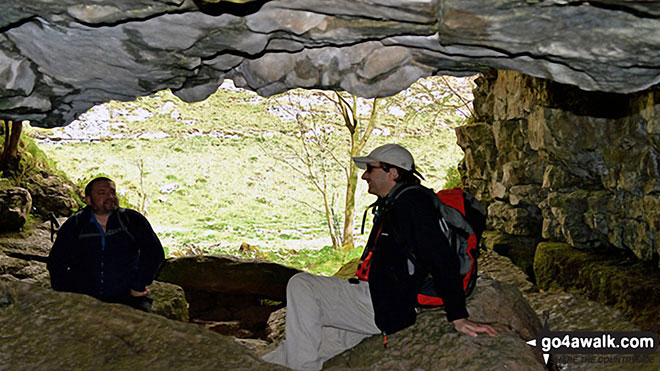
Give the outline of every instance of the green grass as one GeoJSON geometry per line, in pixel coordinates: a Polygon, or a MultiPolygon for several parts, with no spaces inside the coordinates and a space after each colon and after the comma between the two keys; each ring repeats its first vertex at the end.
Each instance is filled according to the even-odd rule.
{"type": "MultiPolygon", "coordinates": [[[[113,114],[114,132],[134,137],[146,132],[165,132],[170,136],[163,139],[127,139],[56,145],[41,145],[42,150],[74,181],[83,183],[97,174],[106,174],[117,181],[118,191],[127,204],[139,208],[142,194],[147,196],[145,212],[171,256],[199,253],[223,253],[264,258],[321,274],[333,274],[343,262],[360,255],[366,236],[356,236],[356,249],[348,252],[333,251],[324,220],[318,192],[309,182],[282,162],[271,152],[287,146],[295,151],[302,150],[296,135],[296,123],[282,121],[269,113],[265,107],[277,104],[275,99],[265,100],[250,92],[220,90],[203,102],[186,104],[166,91],[128,103],[113,102],[106,104],[113,114]],[[125,118],[138,110],[147,110],[153,115],[145,121],[130,122],[125,118]],[[243,243],[253,246],[256,252],[240,252],[243,243]],[[193,133],[213,133],[221,137],[189,135],[193,133]]],[[[462,120],[452,111],[430,113],[421,109],[412,116],[381,115],[378,128],[390,130],[386,135],[372,136],[366,151],[388,142],[397,142],[409,148],[415,157],[418,168],[426,178],[425,185],[438,189],[448,180],[455,182],[454,170],[463,154],[457,146],[453,127],[462,120]]],[[[336,211],[341,216],[345,189],[343,171],[335,166],[329,176],[336,211]]],[[[366,193],[366,185],[360,180],[356,197],[355,225],[358,230],[364,209],[375,197],[366,193]]],[[[346,129],[338,127],[331,140],[340,146],[338,153],[344,162],[349,162],[346,129]]],[[[327,124],[340,119],[327,116],[327,124]]],[[[45,129],[28,129],[42,134],[45,129]]]]}

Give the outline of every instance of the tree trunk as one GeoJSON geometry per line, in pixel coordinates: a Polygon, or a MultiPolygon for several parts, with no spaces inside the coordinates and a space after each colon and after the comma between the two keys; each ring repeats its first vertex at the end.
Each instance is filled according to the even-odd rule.
{"type": "Polygon", "coordinates": [[[0,157],[0,170],[5,171],[17,170],[19,162],[18,146],[22,130],[22,122],[18,122],[4,121],[5,131],[5,141],[3,151],[0,157]]]}
{"type": "Polygon", "coordinates": [[[379,99],[375,98],[373,101],[371,114],[368,122],[363,132],[360,132],[359,124],[356,122],[354,127],[351,132],[351,139],[349,171],[347,173],[347,181],[344,217],[343,238],[343,250],[348,251],[354,249],[354,238],[353,234],[355,209],[355,196],[358,180],[358,169],[352,158],[359,155],[365,146],[375,126],[378,115],[378,107],[379,99]]]}
{"type": "Polygon", "coordinates": [[[354,238],[353,234],[354,224],[355,202],[355,195],[358,181],[357,174],[358,173],[357,168],[352,161],[352,157],[357,156],[352,149],[351,153],[351,161],[349,173],[347,181],[345,206],[344,211],[343,242],[342,249],[347,251],[354,249],[354,238]]]}
{"type": "Polygon", "coordinates": [[[332,221],[332,214],[329,203],[327,197],[327,192],[323,192],[324,209],[326,218],[326,222],[332,242],[334,251],[340,249],[340,242],[337,237],[335,233],[332,221]]]}

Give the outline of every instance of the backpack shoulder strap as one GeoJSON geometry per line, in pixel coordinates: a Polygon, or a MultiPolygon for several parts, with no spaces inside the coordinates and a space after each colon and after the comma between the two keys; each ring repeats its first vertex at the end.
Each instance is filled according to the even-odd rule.
{"type": "Polygon", "coordinates": [[[85,209],[86,208],[83,208],[74,213],[72,217],[74,222],[75,228],[75,234],[76,238],[80,238],[84,225],[83,220],[83,216],[85,209]]]}
{"type": "MultiPolygon", "coordinates": [[[[364,228],[366,220],[367,212],[370,210],[368,209],[372,209],[378,205],[379,201],[380,200],[377,200],[366,208],[363,215],[360,234],[364,234],[364,228]]],[[[375,212],[375,209],[374,211],[371,212],[375,212]]]]}
{"type": "Polygon", "coordinates": [[[122,230],[126,232],[132,241],[136,241],[135,237],[134,236],[129,230],[128,226],[132,226],[131,225],[128,214],[125,208],[120,207],[117,211],[118,221],[122,230]]]}
{"type": "Polygon", "coordinates": [[[432,190],[426,187],[416,184],[417,185],[402,186],[402,188],[398,191],[397,192],[391,200],[392,203],[397,200],[405,193],[412,190],[418,190],[422,191],[433,192],[432,190]]]}

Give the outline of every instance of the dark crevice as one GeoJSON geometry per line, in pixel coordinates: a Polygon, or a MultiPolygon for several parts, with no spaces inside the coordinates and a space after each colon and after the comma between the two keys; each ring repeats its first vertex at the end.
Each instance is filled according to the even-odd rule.
{"type": "Polygon", "coordinates": [[[49,262],[48,261],[48,257],[40,255],[11,252],[7,252],[6,255],[13,258],[29,261],[37,261],[45,263],[49,262]]]}
{"type": "Polygon", "coordinates": [[[246,16],[258,12],[264,4],[271,0],[259,0],[247,2],[242,4],[225,1],[221,1],[217,3],[209,3],[199,0],[193,0],[199,11],[205,14],[215,16],[226,14],[237,16],[246,16]]]}
{"type": "Polygon", "coordinates": [[[40,17],[36,15],[31,15],[9,24],[3,27],[0,27],[0,33],[3,34],[12,29],[17,28],[23,25],[24,24],[32,22],[36,20],[36,19],[40,19],[40,17]]]}
{"type": "Polygon", "coordinates": [[[190,305],[190,321],[201,325],[217,333],[238,338],[267,340],[267,322],[271,313],[284,307],[284,302],[261,297],[257,295],[248,295],[228,294],[213,292],[205,292],[193,290],[186,290],[186,300],[190,305]]]}
{"type": "Polygon", "coordinates": [[[640,1],[636,2],[632,1],[628,1],[633,5],[621,4],[614,4],[607,1],[586,1],[591,7],[614,11],[619,11],[623,12],[628,13],[637,17],[643,18],[656,19],[660,14],[660,7],[656,12],[650,11],[646,11],[638,9],[633,4],[640,4],[649,3],[649,1],[640,1]]]}

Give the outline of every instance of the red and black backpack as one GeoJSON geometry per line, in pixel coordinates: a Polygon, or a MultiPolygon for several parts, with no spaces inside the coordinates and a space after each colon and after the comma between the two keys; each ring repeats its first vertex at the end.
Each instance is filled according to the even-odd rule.
{"type": "MultiPolygon", "coordinates": [[[[486,211],[482,204],[473,196],[460,188],[454,188],[438,191],[433,198],[434,205],[438,213],[438,222],[451,247],[456,251],[460,264],[460,271],[465,297],[469,296],[475,287],[478,274],[478,259],[480,252],[482,234],[486,226],[486,211]]],[[[419,291],[417,299],[420,306],[441,306],[445,303],[434,288],[433,279],[429,274],[424,280],[419,291]]],[[[360,279],[367,280],[370,266],[371,251],[366,250],[361,262],[356,271],[356,276],[360,279]]],[[[414,186],[401,191],[396,198],[409,189],[422,188],[431,192],[426,187],[414,186]]],[[[377,239],[380,232],[376,232],[377,239]]],[[[411,257],[413,265],[415,259],[411,257]]]]}
{"type": "MultiPolygon", "coordinates": [[[[436,208],[439,212],[439,226],[447,238],[451,247],[456,251],[460,264],[460,272],[464,291],[467,298],[475,287],[478,276],[478,259],[480,252],[482,234],[486,226],[486,211],[482,204],[473,196],[460,188],[454,188],[438,191],[434,200],[436,208]]],[[[424,281],[418,294],[418,303],[423,306],[440,306],[444,304],[443,300],[433,288],[432,278],[428,276],[424,281]]]]}

